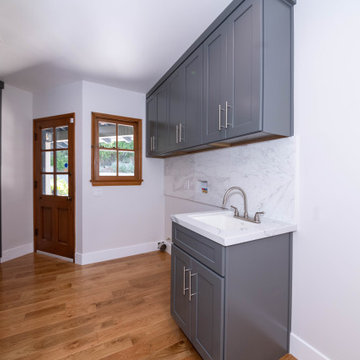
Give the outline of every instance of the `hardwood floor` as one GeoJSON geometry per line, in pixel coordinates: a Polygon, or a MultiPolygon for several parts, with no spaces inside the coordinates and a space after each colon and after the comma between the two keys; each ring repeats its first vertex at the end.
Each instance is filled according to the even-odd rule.
{"type": "MultiPolygon", "coordinates": [[[[5,360],[19,359],[36,360],[80,359],[133,360],[153,360],[157,359],[186,360],[201,359],[170,316],[170,255],[157,252],[85,266],[76,265],[38,254],[31,254],[0,265],[0,359],[5,360]]],[[[288,355],[281,360],[296,360],[288,355]]]]}

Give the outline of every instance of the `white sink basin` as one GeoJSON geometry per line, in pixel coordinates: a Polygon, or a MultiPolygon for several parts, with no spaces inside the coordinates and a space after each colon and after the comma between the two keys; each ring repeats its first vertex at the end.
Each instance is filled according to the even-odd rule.
{"type": "Polygon", "coordinates": [[[244,242],[251,241],[268,237],[296,231],[296,225],[273,220],[263,217],[260,224],[253,223],[241,220],[233,217],[233,212],[226,210],[217,211],[171,215],[171,220],[220,244],[226,246],[234,245],[244,242]]]}
{"type": "Polygon", "coordinates": [[[211,213],[204,215],[198,215],[194,214],[188,215],[195,220],[216,228],[221,231],[242,231],[246,230],[250,227],[260,225],[244,221],[243,220],[234,218],[233,214],[229,212],[223,212],[221,213],[211,213]]]}

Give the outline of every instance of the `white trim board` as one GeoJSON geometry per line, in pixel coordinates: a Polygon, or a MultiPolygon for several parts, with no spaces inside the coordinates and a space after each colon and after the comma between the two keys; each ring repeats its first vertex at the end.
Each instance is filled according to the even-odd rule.
{"type": "Polygon", "coordinates": [[[298,336],[291,332],[290,337],[290,353],[296,358],[300,360],[331,360],[331,359],[323,354],[298,336]]]}
{"type": "Polygon", "coordinates": [[[69,262],[73,262],[73,259],[50,253],[43,251],[37,250],[36,253],[44,255],[55,258],[65,261],[69,262]]]}
{"type": "Polygon", "coordinates": [[[164,242],[166,245],[166,249],[165,251],[169,254],[171,255],[171,251],[172,241],[169,239],[165,240],[164,242]]]}
{"type": "Polygon", "coordinates": [[[26,255],[33,252],[33,244],[32,242],[27,244],[16,247],[3,251],[2,256],[0,259],[0,263],[3,263],[10,260],[26,255]]]}
{"type": "Polygon", "coordinates": [[[141,254],[158,250],[158,242],[147,242],[149,243],[144,243],[116,248],[103,250],[92,252],[84,253],[80,253],[76,252],[75,257],[75,263],[80,265],[84,265],[110,260],[141,254]]]}

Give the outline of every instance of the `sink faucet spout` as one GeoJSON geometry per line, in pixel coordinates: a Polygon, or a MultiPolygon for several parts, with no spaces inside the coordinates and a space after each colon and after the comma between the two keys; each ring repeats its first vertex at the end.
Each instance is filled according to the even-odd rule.
{"type": "Polygon", "coordinates": [[[233,191],[238,191],[242,194],[244,203],[244,218],[247,219],[248,217],[248,210],[247,201],[247,197],[243,189],[237,186],[232,186],[234,187],[230,187],[225,193],[223,198],[222,207],[224,208],[230,195],[233,191]]]}

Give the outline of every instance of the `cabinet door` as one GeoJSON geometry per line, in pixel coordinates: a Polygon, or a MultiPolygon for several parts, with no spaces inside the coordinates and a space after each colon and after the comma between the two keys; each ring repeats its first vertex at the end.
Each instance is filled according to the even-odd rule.
{"type": "Polygon", "coordinates": [[[191,261],[190,256],[185,253],[173,245],[172,247],[171,260],[171,314],[179,326],[189,338],[190,336],[191,329],[190,325],[191,305],[188,298],[188,285],[190,266],[191,261]]]}
{"type": "Polygon", "coordinates": [[[180,147],[180,124],[184,124],[185,114],[185,76],[184,67],[182,66],[169,78],[168,91],[169,113],[168,125],[169,123],[168,149],[166,149],[170,151],[175,150],[180,147]]]}
{"type": "Polygon", "coordinates": [[[185,106],[185,116],[181,122],[179,132],[180,144],[179,148],[185,148],[201,144],[201,131],[203,115],[203,47],[201,46],[187,59],[183,65],[185,82],[185,92],[184,96],[185,106]]]}
{"type": "Polygon", "coordinates": [[[191,301],[191,332],[192,336],[191,339],[193,344],[204,360],[219,360],[223,359],[223,343],[224,321],[224,279],[197,261],[192,259],[191,268],[192,277],[190,289],[193,295],[191,301]]]}
{"type": "Polygon", "coordinates": [[[226,100],[228,105],[225,114],[225,118],[227,114],[228,122],[226,132],[226,137],[231,138],[259,131],[262,129],[261,112],[261,76],[262,72],[261,51],[261,1],[253,0],[247,0],[226,20],[228,31],[227,59],[228,63],[227,82],[227,93],[226,100]]]}
{"type": "Polygon", "coordinates": [[[204,118],[202,130],[203,135],[202,138],[204,143],[220,140],[225,138],[224,121],[224,111],[222,110],[225,102],[226,65],[226,52],[227,24],[225,23],[214,31],[204,43],[203,47],[204,51],[204,118]]]}
{"type": "Polygon", "coordinates": [[[147,155],[152,155],[155,153],[154,144],[155,139],[157,136],[157,97],[155,96],[151,96],[147,101],[146,118],[146,151],[147,155]]]}
{"type": "Polygon", "coordinates": [[[156,154],[162,154],[167,151],[168,145],[168,83],[166,82],[159,88],[156,94],[157,100],[157,135],[155,139],[155,150],[156,154]]]}

